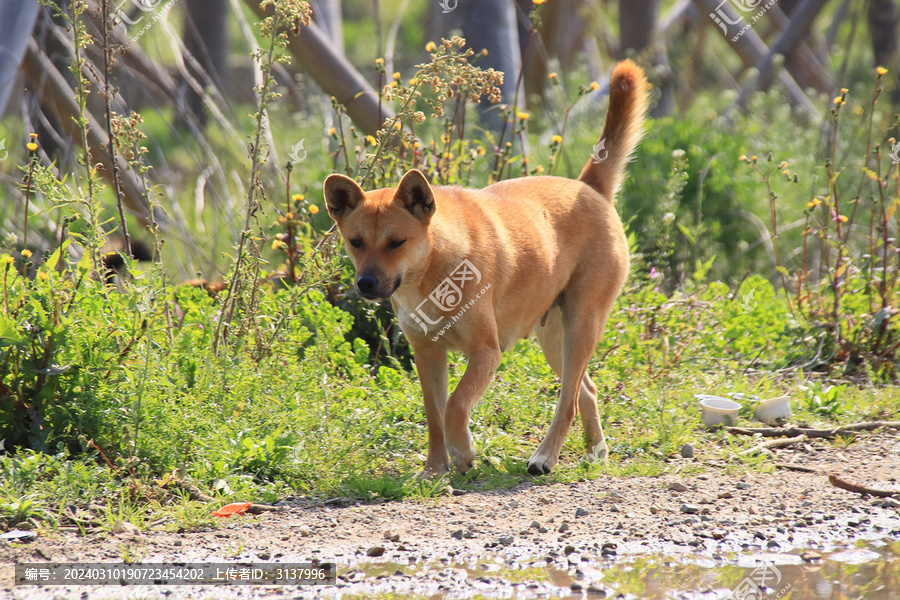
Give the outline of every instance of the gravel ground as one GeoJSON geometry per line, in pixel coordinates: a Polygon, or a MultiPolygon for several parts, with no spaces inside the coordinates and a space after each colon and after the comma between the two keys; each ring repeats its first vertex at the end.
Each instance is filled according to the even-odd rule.
{"type": "Polygon", "coordinates": [[[889,577],[881,592],[861,593],[870,598],[900,598],[900,498],[874,498],[832,487],[823,473],[834,473],[859,485],[900,491],[900,438],[888,432],[862,435],[846,449],[816,440],[777,451],[775,461],[820,470],[816,473],[785,470],[734,477],[713,464],[699,475],[678,475],[693,458],[671,461],[671,474],[650,478],[606,478],[571,484],[541,485],[538,480],[524,481],[512,489],[450,496],[423,501],[342,507],[314,505],[301,499],[286,500],[278,512],[230,518],[221,528],[194,532],[169,532],[163,522],[154,529],[82,536],[69,528],[28,543],[0,542],[0,596],[19,599],[48,598],[83,600],[90,598],[289,598],[394,595],[398,597],[604,597],[667,597],[631,581],[635,572],[682,564],[671,572],[683,597],[721,598],[761,560],[770,560],[784,572],[782,586],[792,582],[795,598],[805,597],[797,585],[816,586],[811,570],[827,572],[833,563],[887,565],[865,582],[849,579],[847,585],[869,585],[873,577],[889,577]],[[202,562],[336,562],[338,585],[318,587],[209,586],[165,587],[12,586],[14,562],[121,562],[125,552],[146,562],[177,561],[202,562]]]}

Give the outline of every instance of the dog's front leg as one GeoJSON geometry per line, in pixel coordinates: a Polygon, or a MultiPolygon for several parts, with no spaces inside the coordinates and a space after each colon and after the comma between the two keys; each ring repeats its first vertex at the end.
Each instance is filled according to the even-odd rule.
{"type": "Polygon", "coordinates": [[[465,373],[449,399],[445,413],[444,420],[446,446],[454,466],[462,473],[469,471],[474,465],[475,454],[469,429],[470,412],[486,390],[501,360],[501,351],[498,345],[488,344],[466,354],[468,361],[465,373]]]}
{"type": "Polygon", "coordinates": [[[430,345],[412,345],[416,367],[423,392],[425,411],[428,429],[428,453],[424,468],[420,476],[426,477],[441,476],[449,471],[448,453],[445,445],[444,432],[444,415],[448,394],[448,376],[447,353],[443,348],[430,345]]]}

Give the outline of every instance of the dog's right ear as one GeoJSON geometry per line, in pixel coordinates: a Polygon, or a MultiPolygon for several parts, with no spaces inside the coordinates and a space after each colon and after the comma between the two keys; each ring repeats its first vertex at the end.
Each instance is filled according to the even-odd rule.
{"type": "Polygon", "coordinates": [[[352,179],[344,175],[338,174],[332,174],[325,179],[324,186],[324,195],[328,212],[335,221],[342,219],[365,200],[365,194],[361,187],[352,179]]]}

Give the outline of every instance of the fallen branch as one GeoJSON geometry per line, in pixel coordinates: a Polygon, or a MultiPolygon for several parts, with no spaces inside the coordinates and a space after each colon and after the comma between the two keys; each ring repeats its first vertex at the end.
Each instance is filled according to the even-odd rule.
{"type": "Polygon", "coordinates": [[[775,463],[774,465],[776,468],[793,471],[807,473],[821,474],[823,472],[819,469],[813,468],[800,465],[796,465],[787,463],[775,463]]]}
{"type": "Polygon", "coordinates": [[[838,477],[836,474],[831,474],[827,477],[832,486],[849,491],[854,493],[879,497],[887,497],[900,496],[900,491],[893,491],[870,488],[851,483],[838,477]]]}
{"type": "Polygon", "coordinates": [[[801,434],[797,436],[789,438],[772,440],[758,444],[748,449],[742,451],[738,453],[738,456],[748,456],[767,450],[788,446],[808,440],[807,435],[801,434]]]}
{"type": "Polygon", "coordinates": [[[786,427],[760,427],[756,428],[746,427],[725,427],[727,432],[739,435],[754,435],[759,434],[765,437],[779,437],[804,435],[809,438],[831,439],[840,435],[850,434],[861,431],[870,431],[881,428],[900,429],[900,421],[871,421],[852,424],[829,429],[823,429],[805,428],[792,426],[786,427]]]}

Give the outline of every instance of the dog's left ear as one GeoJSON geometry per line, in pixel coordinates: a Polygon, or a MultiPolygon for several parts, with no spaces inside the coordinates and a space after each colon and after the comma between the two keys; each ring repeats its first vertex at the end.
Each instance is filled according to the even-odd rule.
{"type": "Polygon", "coordinates": [[[413,169],[406,173],[399,184],[393,200],[399,203],[416,218],[423,222],[429,221],[435,209],[433,190],[425,177],[420,171],[413,169]]]}

